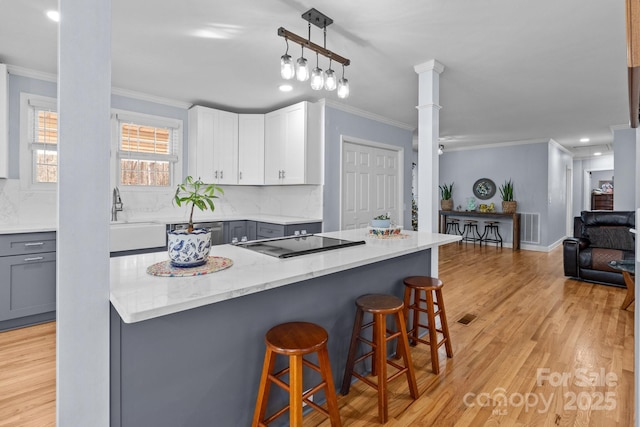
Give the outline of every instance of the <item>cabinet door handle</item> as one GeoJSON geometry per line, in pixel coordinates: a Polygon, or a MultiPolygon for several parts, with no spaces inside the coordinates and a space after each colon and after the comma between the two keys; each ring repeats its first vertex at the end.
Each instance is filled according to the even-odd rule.
{"type": "Polygon", "coordinates": [[[37,257],[33,257],[27,258],[24,259],[25,262],[36,261],[42,260],[45,258],[41,256],[37,257]]]}
{"type": "Polygon", "coordinates": [[[281,179],[282,177],[282,170],[277,171],[279,172],[279,174],[278,178],[281,179]]]}
{"type": "Polygon", "coordinates": [[[30,243],[25,243],[24,246],[26,247],[43,246],[44,244],[44,242],[28,242],[30,243]]]}
{"type": "Polygon", "coordinates": [[[282,177],[284,180],[285,176],[285,170],[283,170],[282,173],[282,177]]]}
{"type": "Polygon", "coordinates": [[[220,171],[220,179],[223,179],[223,171],[220,171]]]}
{"type": "Polygon", "coordinates": [[[242,180],[242,173],[240,170],[239,175],[239,179],[242,180]]]}

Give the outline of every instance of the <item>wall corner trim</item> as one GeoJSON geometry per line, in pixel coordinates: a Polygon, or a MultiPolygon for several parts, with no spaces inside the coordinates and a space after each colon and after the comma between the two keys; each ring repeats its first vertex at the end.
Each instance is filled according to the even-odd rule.
{"type": "Polygon", "coordinates": [[[387,118],[367,111],[363,110],[329,99],[324,98],[318,102],[319,104],[333,108],[365,118],[385,124],[414,132],[415,127],[405,123],[387,118]]]}

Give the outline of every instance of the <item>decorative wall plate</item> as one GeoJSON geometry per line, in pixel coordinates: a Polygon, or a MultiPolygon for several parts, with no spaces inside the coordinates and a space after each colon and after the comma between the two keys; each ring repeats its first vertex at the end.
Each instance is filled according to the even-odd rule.
{"type": "Polygon", "coordinates": [[[487,200],[494,196],[496,192],[496,188],[495,184],[491,179],[485,178],[481,178],[474,183],[473,188],[473,192],[476,197],[482,200],[487,200]]]}

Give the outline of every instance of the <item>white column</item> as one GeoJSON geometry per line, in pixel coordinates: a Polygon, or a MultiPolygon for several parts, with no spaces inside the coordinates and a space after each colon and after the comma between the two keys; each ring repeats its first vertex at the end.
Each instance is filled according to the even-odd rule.
{"type": "MultiPolygon", "coordinates": [[[[444,69],[444,65],[435,60],[431,60],[413,67],[419,78],[419,85],[418,110],[419,114],[418,129],[418,227],[420,231],[440,232],[437,228],[439,212],[439,193],[438,189],[439,177],[438,141],[439,135],[439,111],[441,107],[439,103],[439,78],[444,69]]],[[[438,248],[431,250],[431,274],[437,277],[438,271],[438,248]]]]}
{"type": "Polygon", "coordinates": [[[111,67],[111,0],[59,0],[61,19],[59,29],[58,78],[59,148],[57,261],[57,423],[58,427],[77,426],[108,427],[109,423],[109,191],[110,184],[109,166],[111,67]]]}

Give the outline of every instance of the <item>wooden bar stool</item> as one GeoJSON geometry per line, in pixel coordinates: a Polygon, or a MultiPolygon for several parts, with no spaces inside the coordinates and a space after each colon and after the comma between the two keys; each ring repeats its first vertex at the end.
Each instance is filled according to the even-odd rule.
{"type": "Polygon", "coordinates": [[[412,276],[404,279],[405,289],[404,295],[405,315],[408,324],[411,309],[413,310],[411,328],[408,332],[409,340],[412,346],[419,342],[430,345],[433,374],[439,374],[439,367],[438,348],[444,344],[446,349],[447,357],[451,358],[453,354],[442,292],[443,283],[440,279],[424,276],[412,276]],[[429,341],[419,338],[419,328],[427,329],[429,333],[429,341]],[[420,323],[420,312],[427,314],[427,324],[420,323]],[[437,329],[436,316],[440,319],[441,329],[437,329]],[[442,334],[442,340],[438,341],[438,334],[442,334]],[[413,294],[413,304],[411,302],[413,294]],[[422,292],[425,294],[423,299],[422,292]]]}
{"type": "Polygon", "coordinates": [[[341,422],[327,348],[328,334],[323,328],[315,324],[306,322],[292,322],[276,325],[265,334],[266,350],[252,427],[265,426],[289,410],[290,421],[288,426],[297,427],[302,426],[303,412],[303,402],[314,409],[329,417],[332,427],[341,427],[341,422]],[[289,404],[265,419],[270,387],[272,382],[289,392],[289,404]],[[320,373],[322,381],[305,393],[303,387],[303,365],[320,373]],[[288,356],[290,365],[278,372],[273,372],[277,354],[288,356]],[[328,410],[318,405],[310,399],[314,394],[324,388],[328,410]],[[305,360],[304,356],[313,353],[318,353],[319,366],[305,360]],[[289,379],[288,385],[280,378],[288,373],[289,379]]]}
{"type": "Polygon", "coordinates": [[[345,395],[349,393],[352,376],[358,378],[378,391],[378,410],[380,422],[384,424],[388,418],[388,396],[387,383],[403,374],[406,374],[411,397],[416,400],[419,395],[412,362],[408,346],[408,338],[403,310],[404,306],[403,301],[393,295],[375,294],[360,296],[356,301],[357,308],[344,377],[341,390],[341,394],[345,395]],[[377,382],[372,381],[354,370],[355,364],[362,361],[371,356],[372,375],[378,377],[377,382]],[[404,366],[399,365],[394,361],[387,358],[387,342],[397,338],[397,351],[403,360],[404,366]],[[365,343],[371,347],[371,351],[367,352],[358,358],[356,356],[358,341],[365,343]],[[386,321],[387,315],[394,315],[397,332],[387,330],[386,321]],[[362,336],[362,331],[372,325],[372,342],[362,336]],[[373,314],[372,321],[363,325],[364,312],[373,314]],[[387,377],[387,363],[398,370],[392,376],[387,377]]]}

